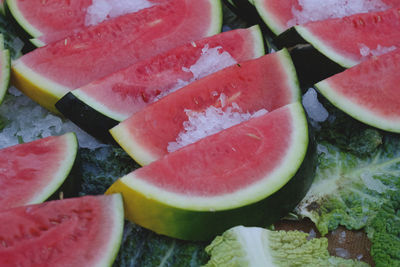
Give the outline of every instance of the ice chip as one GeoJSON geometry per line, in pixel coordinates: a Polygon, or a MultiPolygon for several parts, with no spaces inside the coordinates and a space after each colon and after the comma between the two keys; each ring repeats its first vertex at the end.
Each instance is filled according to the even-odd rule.
{"type": "Polygon", "coordinates": [[[312,88],[309,88],[308,90],[303,96],[302,102],[305,109],[309,117],[313,120],[317,122],[322,122],[326,120],[328,118],[329,114],[327,110],[324,107],[318,100],[317,96],[317,92],[312,88]]]}

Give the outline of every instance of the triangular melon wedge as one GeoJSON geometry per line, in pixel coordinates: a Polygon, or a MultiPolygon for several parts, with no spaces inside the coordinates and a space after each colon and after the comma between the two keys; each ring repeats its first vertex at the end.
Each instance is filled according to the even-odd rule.
{"type": "MultiPolygon", "coordinates": [[[[210,136],[167,155],[162,158],[123,177],[116,182],[107,190],[107,194],[118,192],[123,194],[127,219],[161,234],[187,240],[207,240],[235,225],[269,225],[294,208],[296,204],[305,194],[313,179],[313,167],[304,168],[296,175],[306,155],[308,143],[307,121],[300,101],[285,106],[259,117],[254,118],[210,136]]],[[[308,165],[314,161],[309,159],[308,165]]]]}
{"type": "Polygon", "coordinates": [[[388,131],[400,133],[400,92],[398,88],[400,83],[400,77],[398,73],[400,66],[400,49],[396,49],[395,51],[378,57],[374,57],[360,64],[345,71],[320,82],[315,85],[318,90],[334,105],[354,118],[372,126],[388,131]]]}
{"type": "Polygon", "coordinates": [[[0,266],[105,266],[111,266],[118,252],[121,242],[123,230],[123,208],[122,197],[118,194],[107,196],[90,196],[53,201],[40,204],[24,206],[0,211],[0,224],[7,227],[0,227],[0,266]]]}
{"type": "Polygon", "coordinates": [[[171,0],[134,13],[129,14],[105,21],[97,25],[86,28],[81,31],[33,51],[13,62],[12,67],[13,82],[15,86],[41,105],[54,112],[58,113],[54,105],[60,98],[70,91],[141,60],[148,58],[182,44],[208,36],[214,35],[220,31],[222,22],[221,5],[220,0],[171,0]]]}
{"type": "Polygon", "coordinates": [[[78,147],[77,139],[74,133],[68,133],[61,136],[53,136],[36,140],[31,142],[0,149],[0,209],[5,209],[23,205],[41,203],[53,195],[65,181],[74,164],[78,147]]]}
{"type": "Polygon", "coordinates": [[[239,63],[201,79],[171,94],[140,111],[110,130],[114,138],[127,152],[133,158],[140,164],[145,165],[160,158],[168,153],[169,143],[174,142],[180,133],[184,131],[184,122],[188,120],[187,110],[198,112],[202,112],[212,107],[224,109],[235,109],[241,113],[254,113],[261,109],[265,109],[270,112],[275,109],[300,99],[300,92],[297,82],[296,74],[287,50],[282,51],[255,59],[239,63]]]}

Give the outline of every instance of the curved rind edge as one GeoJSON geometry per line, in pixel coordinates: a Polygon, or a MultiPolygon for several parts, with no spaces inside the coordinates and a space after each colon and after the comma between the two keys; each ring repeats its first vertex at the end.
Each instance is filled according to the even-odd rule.
{"type": "Polygon", "coordinates": [[[301,91],[297,74],[293,61],[290,55],[290,54],[286,48],[284,48],[279,51],[278,51],[284,71],[286,72],[288,85],[293,95],[292,96],[292,102],[301,101],[301,91]]]}
{"type": "Polygon", "coordinates": [[[56,114],[60,114],[58,110],[55,107],[55,103],[63,96],[68,92],[69,92],[69,88],[65,87],[46,78],[36,72],[27,66],[20,59],[13,62],[11,66],[11,83],[17,88],[33,100],[45,108],[56,114]]]}
{"type": "Polygon", "coordinates": [[[257,11],[261,18],[264,22],[274,34],[278,35],[285,31],[287,29],[276,23],[277,19],[275,17],[267,8],[263,3],[265,1],[259,0],[255,0],[253,1],[248,1],[254,5],[257,11]]]}
{"type": "Polygon", "coordinates": [[[221,32],[222,28],[223,19],[222,6],[221,0],[209,0],[212,9],[211,13],[212,21],[209,29],[207,34],[204,36],[211,36],[221,32]]]}
{"type": "Polygon", "coordinates": [[[197,211],[222,210],[237,208],[241,206],[250,204],[261,200],[274,193],[284,186],[297,171],[302,163],[306,153],[308,144],[308,132],[307,123],[304,111],[300,103],[296,102],[288,105],[292,116],[293,123],[293,133],[291,146],[287,152],[286,157],[281,161],[281,166],[275,169],[272,173],[268,175],[268,179],[260,179],[260,181],[248,187],[231,194],[227,194],[223,196],[207,197],[190,197],[176,193],[168,192],[137,178],[131,173],[121,178],[121,182],[125,184],[127,187],[134,188],[145,194],[147,198],[150,198],[170,206],[181,209],[188,209],[197,211]]]}
{"type": "Polygon", "coordinates": [[[33,38],[29,39],[30,42],[37,47],[38,47],[38,48],[46,45],[46,43],[45,43],[38,38],[33,38]]]}
{"type": "Polygon", "coordinates": [[[366,108],[363,107],[355,102],[352,101],[348,98],[337,93],[336,93],[335,89],[331,86],[327,80],[314,84],[318,91],[336,107],[344,112],[350,116],[368,125],[387,131],[396,133],[400,133],[400,120],[391,120],[387,119],[383,116],[380,116],[375,114],[366,108]]]}
{"type": "Polygon", "coordinates": [[[50,183],[39,192],[35,196],[34,198],[30,200],[27,204],[36,204],[41,203],[48,199],[54,193],[58,190],[67,178],[74,164],[76,157],[78,149],[78,141],[75,133],[71,132],[58,137],[59,138],[65,138],[65,147],[67,148],[65,154],[65,158],[59,166],[57,173],[54,174],[53,178],[50,183]]]}
{"type": "Polygon", "coordinates": [[[345,56],[335,51],[335,48],[331,47],[322,40],[313,34],[304,26],[296,25],[298,26],[294,26],[294,28],[300,36],[310,44],[317,50],[324,55],[341,66],[345,68],[349,68],[358,64],[359,62],[352,60],[345,56]]]}
{"type": "Polygon", "coordinates": [[[249,28],[252,34],[254,41],[254,53],[255,57],[253,58],[257,58],[262,56],[265,55],[265,49],[263,35],[261,29],[259,25],[255,25],[249,28]]]}
{"type": "Polygon", "coordinates": [[[14,18],[23,29],[30,35],[35,38],[40,36],[44,34],[43,33],[28,22],[19,10],[17,4],[17,0],[6,0],[7,6],[11,13],[14,18]]]}
{"type": "Polygon", "coordinates": [[[1,105],[9,85],[10,77],[10,54],[8,50],[3,50],[2,53],[2,59],[0,63],[1,65],[1,73],[3,74],[1,78],[0,79],[0,105],[1,105]]]}
{"type": "Polygon", "coordinates": [[[97,266],[101,266],[108,267],[112,265],[116,258],[118,254],[122,241],[124,225],[124,209],[122,195],[120,194],[113,194],[109,196],[112,197],[112,205],[110,205],[110,211],[108,215],[112,218],[115,225],[112,229],[112,233],[110,233],[112,240],[108,244],[108,248],[105,250],[110,253],[108,253],[98,260],[97,266]]]}

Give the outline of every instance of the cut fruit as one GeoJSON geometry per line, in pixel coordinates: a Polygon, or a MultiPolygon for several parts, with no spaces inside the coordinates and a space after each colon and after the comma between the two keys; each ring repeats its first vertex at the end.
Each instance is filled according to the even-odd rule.
{"type": "Polygon", "coordinates": [[[299,169],[306,154],[308,142],[307,123],[301,103],[296,102],[222,131],[167,155],[161,159],[122,177],[109,188],[106,193],[122,192],[127,219],[161,234],[183,239],[192,240],[207,240],[235,225],[269,225],[291,210],[304,195],[311,183],[313,175],[309,173],[305,176],[297,176],[291,179],[299,169]]]}
{"type": "Polygon", "coordinates": [[[173,0],[161,5],[157,5],[140,11],[136,13],[129,14],[105,21],[66,38],[37,49],[30,53],[25,55],[13,63],[12,68],[13,81],[16,87],[41,105],[50,110],[57,113],[54,104],[70,90],[78,88],[104,76],[137,62],[191,41],[218,33],[221,27],[221,8],[219,0],[173,0]]]}
{"type": "Polygon", "coordinates": [[[97,18],[97,22],[102,22],[101,17],[105,20],[118,15],[123,15],[127,13],[133,13],[153,5],[162,4],[166,0],[144,0],[142,5],[135,4],[136,8],[128,6],[123,8],[119,5],[118,1],[78,0],[71,1],[57,0],[48,1],[36,0],[25,1],[23,0],[6,0],[12,15],[20,25],[26,31],[42,45],[44,45],[59,40],[67,36],[77,32],[88,26],[93,25],[93,18],[97,18]],[[103,7],[95,13],[97,7],[103,7]]]}
{"type": "Polygon", "coordinates": [[[77,152],[78,146],[77,140],[74,133],[69,133],[61,136],[48,137],[27,143],[5,148],[0,150],[0,205],[1,209],[5,209],[30,204],[41,203],[50,197],[64,182],[73,167],[77,152]]]}
{"type": "Polygon", "coordinates": [[[400,49],[396,49],[395,51],[378,57],[374,57],[356,66],[316,84],[317,89],[334,105],[351,116],[369,125],[388,131],[400,133],[400,94],[398,87],[400,80],[398,73],[400,66],[400,49]]]}
{"type": "Polygon", "coordinates": [[[160,158],[168,153],[168,145],[176,140],[180,132],[184,131],[184,122],[188,120],[188,112],[203,112],[212,107],[219,108],[224,111],[231,109],[233,118],[238,115],[234,113],[243,114],[253,113],[263,109],[270,111],[300,99],[300,95],[296,75],[289,55],[286,50],[282,51],[232,66],[201,79],[167,96],[138,112],[125,121],[110,130],[114,138],[127,152],[133,158],[140,164],[145,165],[160,158]]]}
{"type": "Polygon", "coordinates": [[[0,211],[0,224],[8,227],[0,228],[1,245],[0,250],[0,266],[111,266],[118,252],[122,237],[123,227],[123,208],[122,197],[118,194],[108,196],[91,196],[47,202],[42,204],[31,205],[0,211]]]}
{"type": "Polygon", "coordinates": [[[9,51],[4,49],[4,39],[3,35],[0,34],[0,104],[1,104],[4,97],[8,88],[10,76],[10,56],[9,51]]]}
{"type": "Polygon", "coordinates": [[[282,35],[277,42],[279,47],[284,46],[288,47],[294,45],[293,40],[297,40],[302,39],[310,44],[321,53],[330,59],[343,67],[348,68],[353,66],[373,56],[379,55],[391,51],[400,46],[400,32],[392,29],[398,29],[400,26],[400,8],[395,8],[384,11],[364,14],[359,14],[339,19],[331,19],[323,21],[313,22],[300,26],[296,26],[282,35]],[[301,37],[294,37],[296,35],[301,37]]]}
{"type": "Polygon", "coordinates": [[[226,67],[242,61],[259,57],[264,54],[264,49],[262,36],[258,25],[247,29],[240,29],[226,32],[178,47],[147,60],[141,61],[115,73],[70,92],[57,102],[56,108],[82,128],[93,135],[99,137],[109,135],[108,130],[114,126],[120,121],[127,119],[128,117],[171,92],[194,81],[226,67]],[[106,123],[109,119],[111,124],[106,123]]]}
{"type": "Polygon", "coordinates": [[[313,21],[320,21],[331,18],[338,18],[352,15],[360,13],[364,13],[378,11],[382,11],[400,5],[400,0],[363,0],[353,4],[351,1],[338,0],[334,1],[318,2],[311,0],[287,0],[283,1],[275,0],[254,0],[253,2],[260,16],[274,34],[278,35],[293,26],[307,23],[313,21]]]}

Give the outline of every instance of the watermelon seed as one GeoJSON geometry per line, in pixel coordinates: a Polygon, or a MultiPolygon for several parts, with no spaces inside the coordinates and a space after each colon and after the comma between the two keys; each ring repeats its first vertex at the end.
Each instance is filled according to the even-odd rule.
{"type": "Polygon", "coordinates": [[[258,140],[262,140],[262,138],[260,138],[260,137],[250,133],[245,134],[250,137],[258,140]]]}

